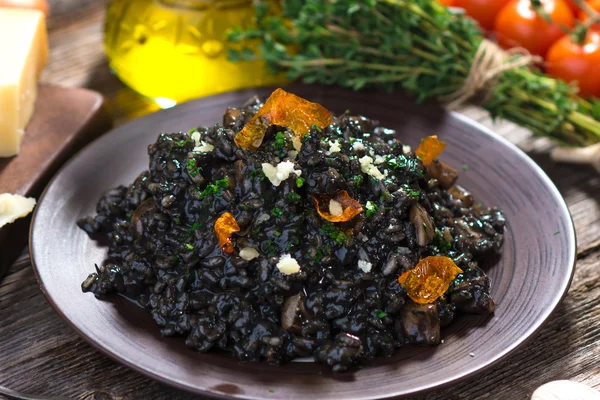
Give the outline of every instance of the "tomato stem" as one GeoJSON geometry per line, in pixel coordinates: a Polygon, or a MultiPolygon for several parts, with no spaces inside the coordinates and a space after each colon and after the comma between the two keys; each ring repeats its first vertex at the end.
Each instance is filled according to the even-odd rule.
{"type": "Polygon", "coordinates": [[[531,8],[545,20],[548,24],[552,24],[553,23],[552,19],[548,13],[544,8],[542,3],[541,0],[530,0],[531,8]]]}
{"type": "Polygon", "coordinates": [[[573,42],[574,43],[580,46],[581,46],[585,43],[585,39],[586,39],[589,27],[585,24],[577,24],[572,30],[570,35],[573,42]]]}

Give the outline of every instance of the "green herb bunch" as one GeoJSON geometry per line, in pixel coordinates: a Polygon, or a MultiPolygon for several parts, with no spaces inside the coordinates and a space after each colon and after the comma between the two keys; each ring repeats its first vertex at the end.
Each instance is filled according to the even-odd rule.
{"type": "MultiPolygon", "coordinates": [[[[239,51],[230,51],[230,59],[235,60],[261,57],[275,74],[284,70],[290,79],[310,83],[341,86],[357,90],[368,88],[390,91],[402,90],[416,97],[419,102],[451,95],[463,87],[478,48],[483,38],[475,22],[463,15],[450,12],[446,7],[432,0],[283,0],[281,9],[271,9],[270,2],[264,0],[256,2],[257,27],[244,30],[237,28],[231,31],[229,37],[231,41],[260,40],[258,55],[246,48],[239,51]]],[[[519,67],[504,71],[497,78],[481,105],[494,116],[505,118],[530,129],[537,135],[548,137],[564,145],[573,146],[586,146],[600,141],[600,101],[579,98],[576,87],[546,76],[528,67],[519,67]]]]}

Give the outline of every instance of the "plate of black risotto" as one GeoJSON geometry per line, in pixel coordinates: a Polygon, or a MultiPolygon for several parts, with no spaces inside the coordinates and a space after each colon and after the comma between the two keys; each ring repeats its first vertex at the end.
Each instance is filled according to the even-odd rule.
{"type": "Polygon", "coordinates": [[[110,357],[150,377],[193,393],[220,398],[291,398],[369,399],[393,397],[427,391],[472,375],[499,361],[533,335],[565,296],[574,270],[576,244],[572,221],[562,197],[545,173],[519,149],[481,125],[431,104],[419,105],[396,94],[358,93],[340,89],[301,85],[241,91],[200,99],[143,117],[114,129],[79,152],[53,179],[39,202],[31,227],[31,255],[40,286],[54,308],[84,339],[110,357]]]}

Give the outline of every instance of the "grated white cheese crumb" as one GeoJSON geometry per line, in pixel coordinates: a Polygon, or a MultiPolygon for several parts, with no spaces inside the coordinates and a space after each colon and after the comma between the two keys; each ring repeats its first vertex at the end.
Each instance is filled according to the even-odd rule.
{"type": "Polygon", "coordinates": [[[362,172],[365,173],[369,173],[369,171],[371,167],[373,162],[373,158],[369,156],[366,155],[359,159],[359,160],[361,167],[362,172]]]}
{"type": "Polygon", "coordinates": [[[383,156],[377,155],[376,155],[374,163],[377,165],[381,164],[385,162],[385,158],[383,156]]]}
{"type": "Polygon", "coordinates": [[[294,170],[294,163],[291,161],[284,161],[275,166],[268,163],[262,163],[262,169],[265,175],[271,182],[274,186],[278,186],[285,180],[293,173],[297,176],[301,176],[301,170],[294,170]]]}
{"type": "Polygon", "coordinates": [[[352,144],[353,149],[356,151],[361,151],[365,149],[365,148],[362,142],[356,141],[352,144]]]}
{"type": "Polygon", "coordinates": [[[291,160],[296,160],[298,153],[298,151],[294,150],[290,150],[289,152],[288,150],[288,155],[291,160]]]}
{"type": "Polygon", "coordinates": [[[239,256],[243,259],[247,261],[250,261],[258,257],[259,257],[259,252],[255,249],[251,247],[245,247],[239,252],[239,256]]]}
{"type": "Polygon", "coordinates": [[[363,272],[367,273],[371,271],[372,267],[372,263],[363,260],[359,260],[358,263],[358,268],[362,270],[363,272]]]}
{"type": "Polygon", "coordinates": [[[359,160],[361,167],[362,172],[370,175],[378,179],[384,179],[388,174],[387,170],[383,173],[375,166],[373,164],[373,158],[369,156],[363,156],[359,160]]]}
{"type": "Polygon", "coordinates": [[[329,203],[329,213],[333,216],[341,216],[343,213],[343,209],[342,204],[338,202],[332,199],[331,199],[329,203]]]}
{"type": "Polygon", "coordinates": [[[341,151],[341,145],[339,141],[339,140],[335,141],[329,141],[328,143],[330,147],[328,153],[327,151],[327,155],[328,155],[332,153],[336,153],[341,151]]]}
{"type": "Polygon", "coordinates": [[[213,149],[214,151],[214,146],[211,144],[204,141],[200,141],[200,143],[198,146],[194,147],[193,151],[198,152],[205,152],[203,153],[211,152],[213,149]]]}
{"type": "Polygon", "coordinates": [[[200,146],[201,144],[200,145],[201,140],[201,136],[200,132],[196,131],[195,132],[191,134],[191,139],[195,141],[196,145],[196,146],[200,146]]]}
{"type": "Polygon", "coordinates": [[[285,254],[280,257],[279,261],[276,266],[281,273],[285,275],[289,275],[297,273],[300,271],[300,266],[296,260],[292,258],[290,254],[285,254]]]}
{"type": "Polygon", "coordinates": [[[405,154],[405,155],[410,153],[411,151],[411,146],[407,145],[403,145],[402,149],[404,154],[405,154]]]}

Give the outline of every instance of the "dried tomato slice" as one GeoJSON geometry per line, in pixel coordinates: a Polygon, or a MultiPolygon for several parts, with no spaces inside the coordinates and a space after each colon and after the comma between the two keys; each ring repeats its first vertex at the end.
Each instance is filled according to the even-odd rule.
{"type": "Polygon", "coordinates": [[[215,221],[214,228],[215,231],[219,240],[219,243],[223,251],[227,253],[233,253],[233,245],[231,241],[231,237],[232,233],[241,231],[238,224],[233,215],[228,212],[225,212],[215,221]]]}
{"type": "Polygon", "coordinates": [[[447,291],[451,283],[457,275],[463,272],[449,257],[441,256],[431,256],[423,259],[412,269],[405,272],[398,278],[398,282],[404,287],[408,295],[415,303],[422,304],[429,304],[434,302],[447,291]]]}
{"type": "Polygon", "coordinates": [[[349,196],[348,192],[344,190],[339,190],[334,196],[317,194],[318,195],[313,195],[313,201],[318,214],[323,218],[331,222],[345,222],[350,220],[362,212],[363,208],[358,201],[349,196]]]}
{"type": "Polygon", "coordinates": [[[426,165],[434,161],[442,153],[446,146],[446,143],[439,140],[436,135],[432,135],[434,136],[429,136],[421,140],[421,142],[415,152],[416,156],[420,158],[425,165],[426,165]]]}
{"type": "Polygon", "coordinates": [[[252,151],[256,151],[260,146],[263,140],[267,128],[272,125],[277,125],[286,127],[292,130],[295,136],[301,137],[309,133],[311,126],[316,125],[322,129],[334,122],[333,118],[329,111],[320,105],[309,101],[280,89],[276,89],[271,95],[250,121],[248,121],[242,130],[235,136],[234,140],[237,146],[246,148],[252,151]]]}

